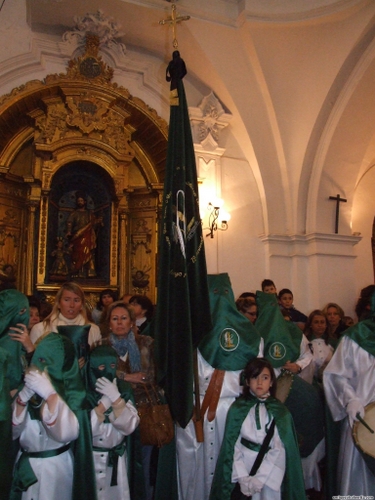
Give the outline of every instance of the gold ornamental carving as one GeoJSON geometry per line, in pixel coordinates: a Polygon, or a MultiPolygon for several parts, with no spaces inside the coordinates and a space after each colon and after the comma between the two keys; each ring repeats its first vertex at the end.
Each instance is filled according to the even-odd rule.
{"type": "Polygon", "coordinates": [[[150,228],[148,228],[148,223],[146,219],[140,218],[135,221],[135,227],[133,232],[131,236],[132,246],[132,254],[136,254],[138,246],[142,245],[144,248],[146,253],[150,253],[151,251],[149,247],[150,241],[151,243],[151,238],[152,232],[150,228]]]}
{"type": "MultiPolygon", "coordinates": [[[[0,226],[0,246],[4,246],[7,239],[8,239],[12,240],[15,248],[19,247],[19,235],[11,230],[7,230],[0,226]]],[[[4,258],[0,260],[4,261],[4,258]]]]}
{"type": "Polygon", "coordinates": [[[73,139],[90,139],[104,143],[117,151],[118,155],[126,157],[128,161],[134,157],[134,151],[129,144],[131,140],[131,133],[124,124],[125,120],[130,114],[123,109],[120,114],[112,109],[114,101],[108,102],[96,96],[91,92],[83,92],[78,95],[66,96],[66,103],[58,98],[46,102],[47,106],[47,114],[35,117],[35,143],[38,148],[45,149],[45,145],[50,146],[60,141],[69,142],[73,139]]]}
{"type": "Polygon", "coordinates": [[[9,210],[5,210],[5,215],[2,220],[3,223],[9,225],[16,226],[20,226],[19,213],[12,209],[7,209],[9,210]]]}
{"type": "Polygon", "coordinates": [[[84,80],[95,81],[95,83],[109,83],[113,76],[113,69],[106,65],[98,54],[99,50],[100,41],[98,36],[93,34],[87,33],[86,36],[86,47],[85,54],[81,57],[71,60],[68,67],[67,76],[72,79],[77,80],[84,80]]]}
{"type": "Polygon", "coordinates": [[[108,111],[108,103],[104,103],[103,101],[96,98],[90,93],[86,93],[79,96],[67,97],[67,106],[71,112],[66,118],[67,125],[78,128],[83,134],[89,134],[94,131],[103,131],[106,129],[106,125],[104,116],[108,111]]]}

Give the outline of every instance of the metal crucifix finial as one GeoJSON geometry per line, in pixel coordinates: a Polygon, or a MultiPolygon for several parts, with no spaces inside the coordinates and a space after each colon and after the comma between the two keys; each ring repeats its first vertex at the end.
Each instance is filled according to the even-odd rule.
{"type": "Polygon", "coordinates": [[[190,19],[190,16],[179,16],[178,17],[175,3],[172,3],[172,11],[171,16],[166,19],[159,21],[159,25],[163,25],[167,24],[172,27],[173,35],[173,46],[176,50],[178,47],[177,34],[176,30],[177,24],[190,19]]]}

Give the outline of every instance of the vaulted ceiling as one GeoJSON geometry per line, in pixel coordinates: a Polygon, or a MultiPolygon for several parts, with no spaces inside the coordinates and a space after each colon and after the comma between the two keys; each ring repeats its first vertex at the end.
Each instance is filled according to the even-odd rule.
{"type": "MultiPolygon", "coordinates": [[[[364,172],[375,162],[375,134],[373,78],[375,55],[375,3],[371,0],[285,0],[281,2],[274,0],[180,0],[176,2],[178,15],[190,16],[190,20],[177,25],[179,49],[188,67],[187,81],[190,86],[190,105],[198,105],[194,100],[213,91],[233,117],[231,127],[236,144],[227,145],[227,153],[244,157],[251,167],[262,200],[265,232],[275,232],[278,227],[289,232],[307,232],[318,224],[317,209],[308,214],[307,205],[318,207],[321,193],[326,194],[322,185],[324,174],[330,187],[350,197],[364,172]],[[268,202],[276,197],[280,198],[280,210],[271,214],[268,202]]],[[[163,0],[27,0],[27,21],[33,33],[61,38],[64,33],[75,28],[80,17],[100,10],[104,16],[111,16],[118,31],[115,38],[129,50],[149,55],[159,61],[159,74],[164,71],[173,50],[171,29],[158,23],[171,15],[171,3],[163,0]]],[[[167,91],[160,98],[166,100],[167,91]]]]}

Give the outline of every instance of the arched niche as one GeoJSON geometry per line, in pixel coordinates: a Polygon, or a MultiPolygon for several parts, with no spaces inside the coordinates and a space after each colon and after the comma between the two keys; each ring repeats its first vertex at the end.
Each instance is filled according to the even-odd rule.
{"type": "MultiPolygon", "coordinates": [[[[49,196],[46,263],[46,282],[65,281],[71,277],[83,279],[87,278],[87,274],[91,272],[91,281],[95,280],[95,284],[104,286],[110,282],[110,257],[111,223],[113,216],[112,205],[115,199],[113,179],[100,167],[93,163],[82,160],[72,162],[61,167],[53,177],[49,196]],[[77,198],[81,193],[84,197],[88,212],[94,221],[94,226],[92,230],[94,235],[93,248],[90,252],[90,259],[93,269],[89,271],[84,265],[81,273],[71,271],[72,267],[72,250],[73,244],[72,239],[68,237],[68,228],[70,219],[77,213],[77,198]]],[[[80,212],[86,217],[86,209],[80,212]]]]}

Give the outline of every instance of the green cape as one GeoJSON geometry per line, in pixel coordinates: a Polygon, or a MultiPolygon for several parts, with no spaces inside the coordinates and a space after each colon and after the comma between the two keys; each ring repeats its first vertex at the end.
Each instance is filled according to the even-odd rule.
{"type": "Polygon", "coordinates": [[[229,277],[227,273],[223,273],[216,275],[208,275],[208,281],[210,302],[210,306],[212,317],[213,328],[202,340],[199,345],[199,350],[206,361],[214,368],[227,371],[235,371],[243,369],[249,360],[258,356],[261,339],[257,330],[249,320],[237,310],[229,277]]]}
{"type": "Polygon", "coordinates": [[[355,342],[362,348],[368,352],[375,357],[375,322],[373,318],[369,318],[359,322],[348,329],[343,333],[343,337],[347,336],[355,342]]]}
{"type": "MultiPolygon", "coordinates": [[[[234,447],[240,433],[241,427],[251,408],[257,403],[258,399],[254,397],[247,397],[241,396],[230,407],[227,417],[224,437],[216,467],[210,495],[210,500],[229,500],[235,484],[231,482],[233,463],[234,447]]],[[[297,441],[292,418],[285,406],[273,397],[269,397],[265,403],[267,410],[275,420],[277,429],[285,448],[286,456],[286,468],[282,486],[282,500],[303,500],[306,498],[302,468],[299,454],[297,441]]]]}
{"type": "Polygon", "coordinates": [[[1,491],[0,498],[2,494],[6,499],[9,493],[12,479],[13,460],[11,460],[12,454],[12,446],[11,403],[9,383],[7,372],[9,368],[10,354],[4,349],[0,348],[0,479],[1,491]]]}
{"type": "Polygon", "coordinates": [[[9,352],[11,357],[11,361],[8,367],[8,376],[11,390],[18,388],[22,380],[24,366],[27,364],[24,358],[26,353],[21,343],[10,338],[8,334],[12,332],[9,328],[19,323],[25,324],[27,327],[29,322],[29,305],[27,297],[22,293],[14,289],[9,289],[0,292],[0,346],[9,352]]]}
{"type": "Polygon", "coordinates": [[[300,347],[302,339],[302,332],[294,323],[285,320],[280,310],[277,299],[275,294],[269,294],[258,291],[256,293],[256,300],[258,307],[258,317],[256,321],[256,327],[260,334],[264,339],[264,357],[271,363],[274,368],[280,368],[288,361],[293,362],[299,358],[300,354],[300,347]]]}

